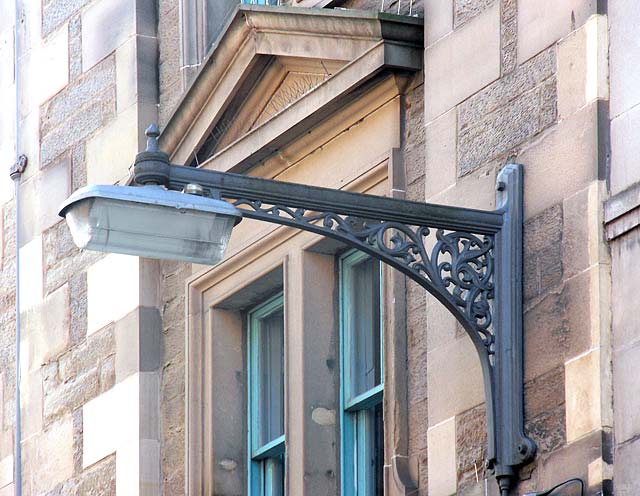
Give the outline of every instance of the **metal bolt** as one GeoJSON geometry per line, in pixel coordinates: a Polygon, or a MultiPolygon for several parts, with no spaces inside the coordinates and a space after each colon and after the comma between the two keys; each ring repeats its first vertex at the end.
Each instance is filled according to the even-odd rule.
{"type": "Polygon", "coordinates": [[[183,193],[195,195],[199,196],[203,196],[205,195],[205,191],[203,187],[200,184],[190,183],[184,187],[183,192],[183,193]]]}

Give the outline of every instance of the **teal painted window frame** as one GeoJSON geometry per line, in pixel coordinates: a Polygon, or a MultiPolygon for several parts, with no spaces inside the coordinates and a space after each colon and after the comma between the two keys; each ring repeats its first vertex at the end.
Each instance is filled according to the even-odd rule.
{"type": "Polygon", "coordinates": [[[259,404],[259,375],[258,367],[260,350],[258,337],[260,320],[267,317],[280,309],[284,310],[284,296],[281,292],[253,309],[248,313],[247,338],[247,426],[247,465],[248,469],[247,480],[247,495],[252,496],[278,496],[273,487],[273,480],[279,464],[281,465],[283,485],[284,484],[285,450],[285,434],[262,445],[259,444],[260,425],[259,404]]]}
{"type": "Polygon", "coordinates": [[[341,490],[342,496],[370,496],[373,492],[370,486],[371,481],[377,478],[371,473],[374,469],[366,463],[358,462],[370,458],[366,455],[373,450],[371,434],[373,427],[370,422],[375,422],[373,409],[382,407],[384,384],[384,339],[382,286],[383,280],[379,261],[377,266],[380,271],[379,281],[380,301],[379,318],[380,346],[380,376],[378,385],[354,397],[350,393],[351,349],[348,329],[351,306],[349,300],[350,270],[353,266],[371,257],[361,251],[351,250],[339,258],[340,342],[340,448],[341,490]]]}

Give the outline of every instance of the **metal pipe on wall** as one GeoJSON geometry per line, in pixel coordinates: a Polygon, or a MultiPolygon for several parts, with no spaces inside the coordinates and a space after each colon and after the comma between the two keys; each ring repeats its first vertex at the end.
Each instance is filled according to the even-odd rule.
{"type": "Polygon", "coordinates": [[[21,393],[20,382],[20,375],[21,362],[20,349],[21,331],[20,308],[20,188],[22,174],[26,168],[27,160],[25,156],[20,154],[21,147],[20,140],[20,80],[18,67],[20,51],[20,38],[19,34],[20,18],[20,0],[14,0],[15,13],[14,40],[14,71],[15,93],[15,161],[10,170],[10,177],[14,181],[15,223],[15,315],[16,322],[15,343],[15,425],[14,448],[14,496],[22,496],[22,483],[21,440],[22,436],[20,402],[21,393]]]}

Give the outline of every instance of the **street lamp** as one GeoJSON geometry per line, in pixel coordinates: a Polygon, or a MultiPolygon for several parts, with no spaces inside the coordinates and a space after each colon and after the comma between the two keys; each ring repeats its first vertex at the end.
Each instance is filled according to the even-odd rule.
{"type": "Polygon", "coordinates": [[[240,216],[293,227],[336,239],[365,252],[400,271],[431,293],[456,317],[474,343],[482,366],[486,406],[487,436],[487,468],[493,470],[503,495],[507,495],[517,477],[517,468],[533,459],[537,446],[523,431],[522,261],[523,175],[522,166],[507,164],[498,174],[495,212],[416,202],[309,186],[171,164],[167,154],[158,149],[158,128],[152,125],[147,131],[147,150],[138,154],[134,166],[134,182],[142,187],[88,187],[75,193],[61,206],[60,215],[67,218],[74,240],[82,247],[151,257],[214,263],[221,258],[231,230],[240,216]]]}
{"type": "Polygon", "coordinates": [[[75,192],[61,206],[60,215],[66,218],[75,244],[82,249],[129,254],[160,259],[172,259],[201,264],[215,264],[222,259],[234,225],[241,220],[241,212],[229,203],[222,200],[170,191],[156,184],[143,187],[90,185],[75,192]]]}

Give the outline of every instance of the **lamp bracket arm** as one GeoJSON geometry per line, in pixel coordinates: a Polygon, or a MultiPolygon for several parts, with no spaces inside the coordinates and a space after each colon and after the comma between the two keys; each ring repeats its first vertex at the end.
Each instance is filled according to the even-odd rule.
{"type": "Polygon", "coordinates": [[[402,272],[436,297],[457,319],[473,341],[481,363],[486,401],[487,445],[487,464],[495,473],[503,494],[513,485],[518,467],[534,458],[536,444],[524,434],[522,312],[522,271],[523,173],[521,165],[507,164],[498,175],[495,212],[416,202],[272,180],[236,174],[169,164],[167,156],[153,151],[140,153],[134,169],[135,180],[139,185],[151,180],[174,190],[182,190],[186,185],[195,183],[229,201],[241,209],[244,217],[293,227],[342,241],[347,245],[361,250],[402,272]]]}

